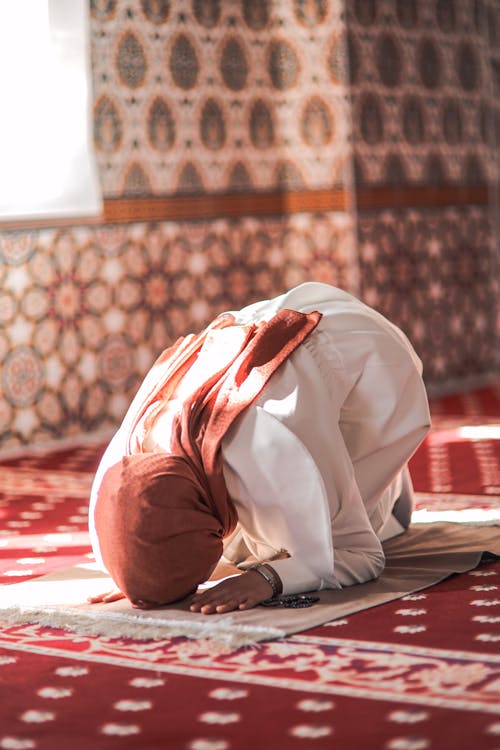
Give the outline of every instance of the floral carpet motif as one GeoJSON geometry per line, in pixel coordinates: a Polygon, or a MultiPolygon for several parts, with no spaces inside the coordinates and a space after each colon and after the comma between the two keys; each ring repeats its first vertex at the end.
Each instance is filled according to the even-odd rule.
{"type": "MultiPolygon", "coordinates": [[[[274,748],[371,748],[375,750],[498,749],[500,738],[500,561],[486,560],[480,567],[421,592],[278,641],[232,650],[211,641],[177,638],[145,643],[122,639],[87,637],[32,625],[13,626],[0,630],[0,750],[52,750],[72,745],[72,749],[128,747],[152,748],[169,747],[190,750],[249,750],[262,743],[274,748]]],[[[104,443],[67,448],[62,446],[47,453],[33,452],[4,459],[0,476],[0,580],[6,585],[88,560],[91,556],[86,529],[86,497],[104,443]]],[[[459,515],[498,510],[499,439],[493,427],[498,424],[498,402],[492,390],[490,401],[472,413],[465,401],[450,406],[445,399],[433,405],[435,429],[413,459],[411,468],[418,495],[417,512],[452,512],[459,515]],[[430,480],[460,445],[461,462],[452,465],[448,486],[430,480]],[[429,457],[437,444],[446,457],[431,470],[429,457]]]]}

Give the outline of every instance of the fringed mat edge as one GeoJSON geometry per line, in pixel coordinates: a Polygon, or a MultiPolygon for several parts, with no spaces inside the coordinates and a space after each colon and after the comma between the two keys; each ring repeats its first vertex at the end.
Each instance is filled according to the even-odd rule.
{"type": "Polygon", "coordinates": [[[34,624],[44,627],[60,628],[79,635],[91,637],[126,638],[143,641],[162,640],[174,637],[184,637],[198,639],[203,638],[214,640],[231,648],[254,645],[261,641],[278,639],[286,637],[286,632],[278,628],[236,624],[228,615],[228,620],[212,622],[207,618],[206,622],[182,620],[160,620],[114,613],[94,615],[87,613],[75,613],[74,609],[70,610],[47,606],[42,608],[34,607],[14,606],[0,609],[3,626],[34,624]]]}

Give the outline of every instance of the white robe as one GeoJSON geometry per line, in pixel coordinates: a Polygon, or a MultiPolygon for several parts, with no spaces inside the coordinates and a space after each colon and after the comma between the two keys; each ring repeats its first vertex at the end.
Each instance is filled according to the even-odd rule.
{"type": "MultiPolygon", "coordinates": [[[[263,393],[236,422],[222,444],[226,484],[238,511],[242,536],[249,550],[260,560],[272,559],[282,548],[291,556],[271,563],[282,579],[284,594],[364,582],[379,575],[385,563],[380,541],[404,530],[391,513],[394,503],[401,495],[405,478],[406,501],[410,502],[411,484],[404,475],[407,461],[427,433],[430,423],[427,398],[421,375],[422,365],[404,334],[381,315],[342,290],[323,284],[308,282],[275,299],[252,305],[234,314],[240,324],[270,319],[279,309],[289,308],[305,312],[318,310],[324,315],[317,328],[273,376],[263,393]]],[[[236,559],[234,541],[227,545],[226,557],[236,559]]]]}
{"type": "MultiPolygon", "coordinates": [[[[238,563],[241,545],[260,561],[269,560],[282,579],[284,593],[339,587],[367,581],[379,575],[385,563],[380,541],[404,530],[391,513],[396,500],[400,497],[405,477],[406,499],[411,502],[406,463],[428,431],[430,420],[421,364],[405,335],[384,317],[344,291],[325,284],[309,282],[271,300],[257,303],[233,313],[240,324],[270,319],[280,309],[287,308],[305,312],[318,310],[324,315],[316,329],[273,376],[258,399],[240,416],[222,442],[223,469],[228,489],[238,511],[239,529],[225,544],[225,557],[238,563]]],[[[104,471],[124,454],[123,427],[108,447],[95,478],[91,500],[90,525],[92,543],[98,560],[102,563],[92,518],[99,483],[104,471]]],[[[146,450],[169,449],[168,425],[172,417],[172,408],[145,441],[146,450]]]]}

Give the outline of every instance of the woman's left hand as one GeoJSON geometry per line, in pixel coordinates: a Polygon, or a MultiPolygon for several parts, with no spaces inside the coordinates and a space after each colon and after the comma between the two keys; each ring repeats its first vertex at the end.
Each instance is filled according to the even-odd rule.
{"type": "Polygon", "coordinates": [[[200,594],[195,595],[190,606],[191,612],[200,612],[204,614],[219,614],[237,610],[247,610],[272,597],[273,593],[270,583],[261,575],[251,570],[245,573],[227,579],[200,594]]]}

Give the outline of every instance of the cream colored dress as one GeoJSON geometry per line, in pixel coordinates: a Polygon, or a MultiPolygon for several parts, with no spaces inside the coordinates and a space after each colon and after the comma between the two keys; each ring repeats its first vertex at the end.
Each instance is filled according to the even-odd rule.
{"type": "Polygon", "coordinates": [[[430,421],[427,398],[421,375],[421,363],[405,335],[381,315],[342,290],[320,283],[306,283],[275,299],[251,305],[234,314],[240,324],[270,319],[279,309],[288,308],[304,312],[319,310],[323,315],[318,327],[273,376],[262,395],[237,421],[222,443],[225,477],[230,495],[236,504],[241,527],[238,537],[226,543],[226,557],[237,561],[240,538],[257,558],[266,561],[285,549],[290,557],[272,562],[283,581],[285,593],[351,585],[374,578],[382,571],[385,560],[380,542],[404,530],[391,512],[401,493],[406,504],[412,503],[412,488],[405,465],[429,429],[430,421]]]}
{"type": "MultiPolygon", "coordinates": [[[[239,528],[225,543],[225,558],[239,564],[249,553],[261,561],[270,560],[282,579],[284,593],[342,587],[369,580],[379,575],[385,565],[381,541],[404,530],[391,511],[401,494],[408,507],[413,499],[406,463],[428,431],[430,421],[426,393],[421,377],[422,365],[404,334],[381,315],[347,293],[329,285],[307,282],[272,300],[260,302],[233,313],[240,324],[270,319],[279,310],[285,308],[306,312],[317,310],[324,314],[317,328],[275,373],[259,398],[236,421],[222,443],[223,466],[227,487],[238,511],[239,528]]],[[[102,563],[92,518],[97,489],[103,473],[124,454],[126,419],[105,453],[95,479],[91,500],[90,525],[92,543],[98,560],[102,563]]],[[[183,393],[177,402],[172,402],[143,441],[144,450],[170,450],[169,427],[183,393]]],[[[189,390],[189,375],[183,386],[189,390]]]]}

